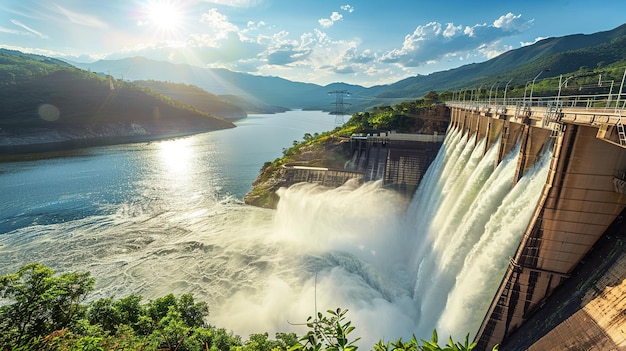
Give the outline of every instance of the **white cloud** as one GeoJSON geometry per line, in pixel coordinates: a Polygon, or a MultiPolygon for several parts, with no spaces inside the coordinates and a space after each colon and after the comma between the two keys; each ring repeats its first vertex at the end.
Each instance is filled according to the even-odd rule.
{"type": "Polygon", "coordinates": [[[509,13],[500,17],[493,22],[493,26],[509,32],[521,32],[527,30],[533,24],[533,20],[525,21],[520,14],[516,16],[509,12],[509,13]]]}
{"type": "Polygon", "coordinates": [[[371,51],[372,50],[367,49],[360,53],[357,52],[356,45],[344,51],[342,59],[347,62],[360,64],[364,64],[369,63],[374,61],[376,57],[371,51]]]}
{"type": "Polygon", "coordinates": [[[381,62],[388,63],[394,63],[406,67],[415,67],[438,61],[453,54],[475,50],[480,52],[486,57],[497,55],[502,49],[494,49],[493,44],[498,42],[501,38],[519,33],[527,29],[532,25],[533,21],[524,20],[521,15],[515,15],[508,13],[495,20],[492,25],[484,24],[478,24],[471,26],[456,25],[449,23],[444,27],[441,23],[433,22],[418,26],[412,34],[406,35],[402,48],[392,50],[382,55],[381,62]],[[488,50],[484,48],[492,48],[488,50]]]}
{"type": "Polygon", "coordinates": [[[79,13],[68,10],[56,4],[56,11],[62,14],[72,23],[84,26],[103,29],[106,29],[110,26],[96,17],[86,14],[79,13]]]}
{"type": "Polygon", "coordinates": [[[267,50],[261,54],[264,60],[268,65],[281,66],[287,66],[297,64],[302,64],[302,62],[308,59],[313,52],[317,41],[311,33],[306,33],[301,35],[300,40],[292,40],[288,39],[289,32],[282,31],[269,38],[271,41],[267,46],[267,50]]]}
{"type": "Polygon", "coordinates": [[[319,24],[324,28],[327,28],[331,26],[336,22],[342,19],[343,17],[344,16],[337,12],[332,12],[330,18],[325,18],[318,20],[319,24]]]}
{"type": "Polygon", "coordinates": [[[333,12],[330,17],[333,22],[335,22],[341,20],[343,17],[344,16],[340,14],[337,12],[333,12]]]}
{"type": "Polygon", "coordinates": [[[457,32],[463,29],[463,27],[461,26],[454,26],[454,24],[452,23],[448,23],[443,33],[443,36],[447,38],[453,37],[457,32]]]}
{"type": "Polygon", "coordinates": [[[211,8],[208,12],[201,15],[201,22],[207,23],[214,29],[218,31],[234,31],[238,30],[237,26],[236,26],[228,21],[228,17],[225,15],[220,13],[216,8],[211,8]]]}
{"type": "Polygon", "coordinates": [[[354,7],[350,6],[352,5],[347,4],[345,5],[340,6],[341,10],[351,13],[354,11],[354,7]]]}
{"type": "Polygon", "coordinates": [[[220,13],[217,9],[213,8],[208,11],[209,12],[201,14],[201,22],[207,24],[203,29],[207,31],[200,35],[196,35],[196,38],[203,38],[202,40],[206,45],[213,46],[219,46],[218,42],[228,38],[230,32],[239,32],[239,28],[228,20],[227,16],[220,13]]]}
{"type": "Polygon", "coordinates": [[[245,31],[257,30],[267,27],[267,24],[263,21],[256,22],[252,21],[248,21],[247,24],[246,30],[245,31]]]}
{"type": "Polygon", "coordinates": [[[528,46],[536,43],[541,40],[546,39],[546,37],[538,37],[533,40],[534,41],[526,42],[520,42],[520,46],[528,46]]]}
{"type": "Polygon", "coordinates": [[[488,59],[494,58],[500,55],[505,52],[509,51],[513,49],[513,47],[509,45],[501,45],[500,41],[499,41],[481,46],[478,50],[482,55],[488,59]]]}
{"type": "Polygon", "coordinates": [[[9,20],[15,25],[21,28],[26,30],[29,33],[37,36],[43,39],[48,39],[48,36],[34,29],[33,29],[17,20],[13,19],[9,20]]]}
{"type": "Polygon", "coordinates": [[[329,19],[323,18],[318,20],[319,24],[324,28],[327,28],[333,25],[333,21],[329,19]]]}

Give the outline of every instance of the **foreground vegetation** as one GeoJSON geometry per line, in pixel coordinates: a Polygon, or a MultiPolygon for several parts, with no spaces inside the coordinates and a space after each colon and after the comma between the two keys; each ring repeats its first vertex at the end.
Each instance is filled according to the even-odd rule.
{"type": "MultiPolygon", "coordinates": [[[[141,296],[132,295],[119,299],[103,298],[84,304],[89,293],[93,291],[95,282],[88,272],[56,274],[50,267],[34,263],[24,266],[14,273],[0,277],[0,350],[200,350],[223,351],[356,351],[358,338],[350,340],[349,334],[356,328],[346,318],[347,310],[330,310],[325,314],[320,313],[307,321],[308,332],[302,336],[291,333],[276,333],[275,339],[270,339],[268,333],[253,334],[246,340],[226,330],[207,323],[209,309],[206,303],[195,301],[192,295],[186,294],[177,298],[171,294],[144,303],[141,296]]],[[[464,343],[454,343],[451,338],[445,348],[439,347],[436,331],[430,341],[418,340],[414,337],[408,342],[399,341],[385,343],[381,340],[372,348],[376,351],[405,350],[409,351],[426,350],[472,350],[475,346],[466,339],[464,343]]]]}

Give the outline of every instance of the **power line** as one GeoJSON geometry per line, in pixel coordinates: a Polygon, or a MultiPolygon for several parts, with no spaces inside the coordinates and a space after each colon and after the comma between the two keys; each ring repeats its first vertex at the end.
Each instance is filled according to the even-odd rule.
{"type": "Polygon", "coordinates": [[[333,103],[335,106],[335,110],[329,114],[336,116],[335,121],[336,126],[339,127],[344,124],[344,115],[348,114],[345,110],[345,106],[352,104],[344,102],[344,95],[350,96],[352,94],[346,90],[337,90],[327,93],[330,94],[335,94],[336,98],[335,102],[333,103]]]}

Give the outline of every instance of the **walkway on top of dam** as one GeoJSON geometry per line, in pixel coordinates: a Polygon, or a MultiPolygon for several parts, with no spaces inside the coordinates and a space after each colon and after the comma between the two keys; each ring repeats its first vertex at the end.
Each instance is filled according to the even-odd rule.
{"type": "Polygon", "coordinates": [[[626,94],[597,94],[593,95],[558,96],[527,98],[497,98],[486,100],[458,100],[445,102],[448,107],[472,112],[483,116],[508,120],[548,129],[555,135],[562,130],[564,124],[571,124],[597,126],[605,135],[608,128],[615,128],[616,139],[605,139],[606,141],[615,142],[622,147],[626,147],[626,130],[624,126],[626,121],[626,94]]]}
{"type": "MultiPolygon", "coordinates": [[[[519,148],[517,171],[513,186],[534,164],[546,147],[552,148],[550,171],[533,215],[521,239],[516,253],[511,257],[506,271],[475,338],[478,350],[490,349],[494,344],[502,344],[537,312],[544,308],[545,301],[569,276],[611,224],[615,222],[626,207],[626,134],[624,125],[626,116],[626,95],[608,94],[527,98],[517,99],[490,99],[486,101],[451,101],[446,103],[451,112],[451,127],[476,140],[486,138],[485,148],[498,147],[498,158],[494,167],[509,153],[519,148]]],[[[626,309],[626,298],[618,304],[612,303],[610,308],[588,308],[588,316],[602,332],[602,345],[626,345],[626,336],[620,331],[621,325],[606,316],[619,315],[626,309]]],[[[597,334],[590,336],[574,328],[559,328],[559,335],[553,335],[553,344],[566,339],[575,344],[588,344],[599,343],[597,334]]],[[[597,296],[602,295],[602,288],[595,287],[586,294],[597,296]]]]}

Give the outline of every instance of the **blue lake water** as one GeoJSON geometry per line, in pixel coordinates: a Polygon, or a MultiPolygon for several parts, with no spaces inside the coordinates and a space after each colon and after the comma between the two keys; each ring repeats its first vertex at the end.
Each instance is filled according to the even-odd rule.
{"type": "Polygon", "coordinates": [[[282,149],[290,147],[294,140],[301,140],[305,133],[323,132],[334,128],[334,117],[318,111],[291,111],[286,113],[266,115],[251,115],[246,119],[237,122],[237,128],[202,134],[175,140],[101,147],[55,153],[53,158],[0,164],[0,235],[35,224],[47,224],[64,222],[104,213],[117,205],[138,200],[147,189],[168,194],[170,200],[184,203],[188,196],[199,195],[219,200],[229,196],[240,200],[251,188],[251,184],[258,175],[263,163],[282,156],[282,149]]]}

